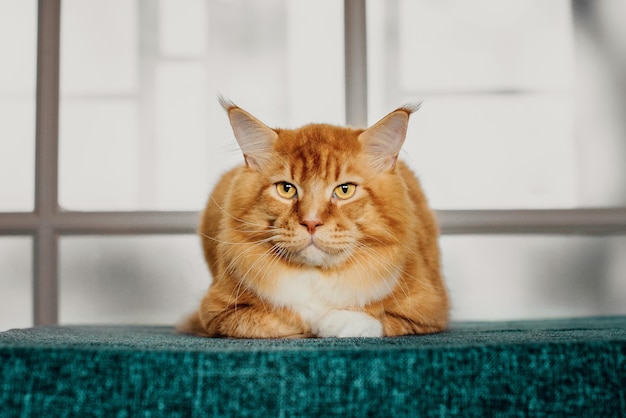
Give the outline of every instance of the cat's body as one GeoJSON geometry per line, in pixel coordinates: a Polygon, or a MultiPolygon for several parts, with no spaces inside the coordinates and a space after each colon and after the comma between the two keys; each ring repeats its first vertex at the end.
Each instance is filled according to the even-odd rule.
{"type": "Polygon", "coordinates": [[[241,109],[229,103],[224,103],[247,163],[225,174],[210,197],[200,227],[205,256],[213,277],[213,281],[199,308],[178,330],[204,336],[224,336],[244,338],[386,336],[437,332],[445,329],[448,319],[448,298],[441,274],[437,225],[416,178],[406,165],[396,159],[404,138],[411,108],[398,109],[369,129],[361,130],[325,125],[310,125],[294,130],[272,130],[241,109]]]}

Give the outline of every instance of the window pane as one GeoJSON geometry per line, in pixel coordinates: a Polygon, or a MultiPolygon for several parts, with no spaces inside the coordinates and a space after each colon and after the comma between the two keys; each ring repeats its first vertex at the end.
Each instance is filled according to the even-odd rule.
{"type": "Polygon", "coordinates": [[[498,320],[626,314],[626,283],[623,279],[626,275],[626,237],[532,236],[498,236],[444,236],[441,241],[444,271],[452,300],[452,317],[456,320],[498,320]]]}
{"type": "Polygon", "coordinates": [[[397,9],[398,23],[398,80],[401,90],[411,92],[446,91],[472,91],[490,89],[568,90],[572,83],[572,31],[569,1],[565,0],[546,2],[539,0],[477,0],[465,1],[399,0],[397,9]]]}
{"type": "Polygon", "coordinates": [[[138,15],[138,0],[119,0],[97,1],[64,0],[62,5],[61,56],[61,86],[64,97],[83,97],[87,95],[108,97],[114,95],[135,95],[139,87],[139,60],[138,49],[139,41],[137,29],[138,15]]]}
{"type": "Polygon", "coordinates": [[[65,104],[61,116],[60,123],[63,135],[60,139],[61,150],[59,167],[60,199],[62,206],[79,210],[93,210],[132,209],[137,206],[138,194],[138,145],[136,140],[137,126],[137,109],[132,100],[115,99],[106,101],[73,101],[65,104]]]}
{"type": "Polygon", "coordinates": [[[210,275],[204,261],[199,240],[196,236],[157,236],[89,237],[62,237],[60,243],[60,322],[64,324],[85,323],[111,323],[174,324],[195,308],[204,294],[210,282],[210,275]]]}
{"type": "Polygon", "coordinates": [[[92,210],[198,210],[204,205],[210,188],[225,170],[243,161],[232,135],[226,114],[216,101],[219,93],[247,109],[269,125],[289,126],[316,121],[344,123],[343,24],[342,3],[331,0],[309,3],[290,0],[227,2],[200,0],[181,2],[168,0],[152,1],[90,1],[68,0],[63,2],[60,150],[61,165],[60,204],[67,209],[92,210]],[[324,26],[317,24],[323,18],[324,26]]]}
{"type": "Polygon", "coordinates": [[[29,327],[33,325],[32,266],[32,239],[27,237],[0,237],[0,331],[15,328],[29,327]]]}
{"type": "Polygon", "coordinates": [[[558,95],[549,97],[523,96],[482,95],[478,97],[454,96],[430,98],[412,118],[402,157],[415,168],[422,181],[431,202],[436,208],[465,208],[469,206],[492,208],[507,207],[515,208],[572,207],[578,205],[577,170],[578,156],[572,146],[571,117],[571,104],[558,95]],[[471,132],[471,138],[461,139],[460,132],[471,132]],[[537,124],[529,124],[527,120],[534,120],[537,124]]]}
{"type": "Polygon", "coordinates": [[[511,0],[438,1],[424,0],[400,0],[396,2],[369,0],[368,5],[370,119],[375,121],[391,109],[409,101],[424,101],[423,108],[413,117],[403,155],[421,176],[433,205],[441,209],[488,208],[559,208],[626,205],[626,100],[625,68],[626,50],[624,26],[618,17],[626,15],[626,3],[617,1],[574,3],[587,6],[573,7],[571,1],[511,0]]]}
{"type": "Polygon", "coordinates": [[[0,53],[2,57],[0,70],[0,211],[31,211],[34,206],[35,105],[37,21],[37,2],[33,0],[22,1],[0,0],[0,53]]]}

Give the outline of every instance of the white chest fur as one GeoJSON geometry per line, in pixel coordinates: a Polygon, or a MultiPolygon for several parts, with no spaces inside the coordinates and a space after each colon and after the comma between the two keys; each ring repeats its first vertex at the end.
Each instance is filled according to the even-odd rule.
{"type": "Polygon", "coordinates": [[[274,289],[263,296],[275,305],[289,308],[300,315],[305,322],[309,323],[314,333],[322,337],[382,336],[382,325],[379,321],[364,313],[357,310],[373,301],[381,299],[390,293],[398,277],[391,277],[386,280],[378,280],[374,282],[360,281],[354,278],[347,278],[345,273],[323,273],[315,269],[309,269],[290,274],[286,273],[276,279],[274,289]]]}

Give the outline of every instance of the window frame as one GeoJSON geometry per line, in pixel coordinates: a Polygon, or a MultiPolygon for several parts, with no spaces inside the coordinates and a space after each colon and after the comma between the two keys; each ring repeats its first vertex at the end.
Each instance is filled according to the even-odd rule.
{"type": "MultiPolygon", "coordinates": [[[[34,325],[56,325],[59,321],[59,240],[62,235],[113,235],[195,234],[199,212],[185,211],[79,212],[62,210],[58,203],[58,151],[61,0],[38,0],[38,24],[36,113],[35,203],[33,212],[0,213],[0,236],[29,236],[33,238],[33,295],[34,325]]],[[[442,234],[555,234],[614,235],[626,233],[626,207],[613,208],[498,210],[437,210],[436,213],[442,234]]],[[[366,0],[344,0],[344,19],[346,123],[355,126],[365,126],[367,122],[367,67],[366,0]]]]}

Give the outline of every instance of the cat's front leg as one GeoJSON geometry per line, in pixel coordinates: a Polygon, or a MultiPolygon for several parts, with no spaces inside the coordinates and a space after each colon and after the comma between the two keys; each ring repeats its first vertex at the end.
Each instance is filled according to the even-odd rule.
{"type": "Polygon", "coordinates": [[[312,326],[313,333],[320,337],[337,337],[341,338],[350,337],[383,337],[383,327],[380,321],[363,312],[346,310],[330,310],[319,318],[312,326]]]}

